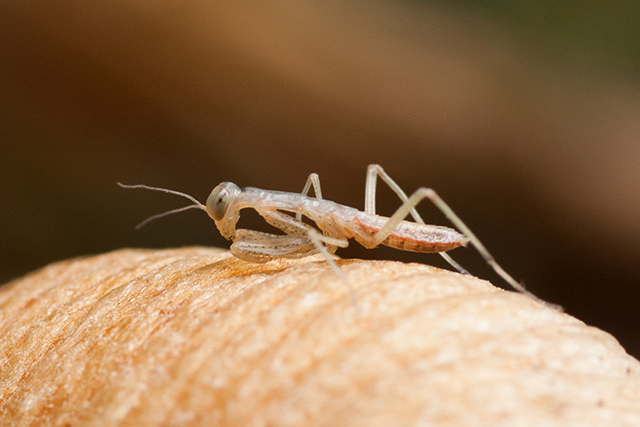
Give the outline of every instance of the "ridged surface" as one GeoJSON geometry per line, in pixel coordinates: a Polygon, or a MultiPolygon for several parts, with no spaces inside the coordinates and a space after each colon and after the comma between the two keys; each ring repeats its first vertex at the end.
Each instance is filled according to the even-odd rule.
{"type": "Polygon", "coordinates": [[[348,298],[345,287],[319,258],[252,264],[235,259],[226,251],[198,248],[170,250],[126,250],[54,264],[0,288],[0,425],[7,426],[422,426],[640,426],[640,364],[626,353],[613,337],[570,316],[542,306],[521,295],[497,289],[487,282],[423,265],[392,262],[339,261],[357,294],[360,315],[348,298]]]}

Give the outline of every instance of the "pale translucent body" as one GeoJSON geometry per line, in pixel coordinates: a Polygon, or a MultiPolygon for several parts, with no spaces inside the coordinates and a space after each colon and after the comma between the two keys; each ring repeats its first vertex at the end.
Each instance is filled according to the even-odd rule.
{"type": "Polygon", "coordinates": [[[119,185],[125,188],[142,188],[179,195],[190,200],[195,204],[150,217],[138,226],[139,227],[154,219],[173,213],[193,208],[205,210],[214,221],[222,236],[233,241],[231,252],[238,258],[252,262],[264,262],[277,258],[300,258],[320,252],[335,271],[349,287],[350,296],[357,308],[357,301],[347,279],[330,255],[339,247],[347,247],[351,237],[366,248],[374,248],[381,244],[407,251],[422,252],[439,252],[454,268],[465,274],[469,274],[447,255],[446,251],[471,243],[494,270],[515,289],[540,302],[544,303],[511,277],[496,261],[480,241],[445,202],[431,188],[421,187],[408,197],[380,166],[374,164],[368,166],[365,193],[365,211],[360,210],[323,199],[318,174],[311,174],[308,178],[302,193],[281,192],[248,187],[242,189],[230,182],[222,183],[215,187],[204,205],[185,193],[143,185],[119,185]],[[399,196],[403,203],[391,217],[378,216],[375,211],[376,185],[378,176],[399,196]],[[285,235],[278,235],[246,229],[235,229],[243,208],[251,208],[258,212],[269,224],[283,231],[285,235]],[[445,227],[425,224],[414,207],[426,198],[435,204],[461,232],[445,227]],[[315,222],[316,228],[302,221],[302,215],[315,222]],[[307,196],[312,186],[316,197],[307,196]],[[409,214],[416,222],[404,221],[409,214]]]}

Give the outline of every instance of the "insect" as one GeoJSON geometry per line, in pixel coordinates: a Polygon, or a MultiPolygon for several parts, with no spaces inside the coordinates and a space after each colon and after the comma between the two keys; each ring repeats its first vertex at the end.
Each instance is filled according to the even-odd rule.
{"type": "Polygon", "coordinates": [[[204,204],[187,194],[167,189],[141,185],[126,185],[118,183],[123,188],[137,188],[163,192],[176,195],[189,199],[193,204],[149,217],[137,226],[138,228],[155,219],[171,214],[194,208],[202,209],[213,219],[221,235],[233,242],[230,249],[233,255],[246,261],[259,263],[279,258],[301,258],[320,252],[336,273],[347,285],[353,302],[357,306],[355,295],[346,277],[331,256],[339,247],[348,247],[348,239],[352,238],[365,247],[370,249],[382,244],[401,250],[417,252],[437,252],[460,273],[469,274],[445,252],[470,243],[475,247],[487,263],[513,288],[541,303],[546,304],[514,279],[503,269],[476,236],[433,189],[422,186],[409,197],[378,164],[368,165],[365,189],[365,207],[364,211],[323,199],[318,175],[313,173],[309,176],[301,194],[248,187],[241,188],[230,182],[224,182],[215,187],[204,204]],[[398,196],[403,203],[391,217],[376,215],[376,184],[379,176],[398,196]],[[243,208],[251,208],[258,212],[267,222],[285,233],[280,235],[245,229],[235,228],[243,208]],[[415,208],[423,199],[429,199],[461,232],[447,227],[425,224],[415,208]],[[302,215],[311,220],[317,228],[302,221],[302,215]],[[316,197],[307,196],[312,187],[316,197]],[[416,222],[404,220],[410,214],[416,222]]]}

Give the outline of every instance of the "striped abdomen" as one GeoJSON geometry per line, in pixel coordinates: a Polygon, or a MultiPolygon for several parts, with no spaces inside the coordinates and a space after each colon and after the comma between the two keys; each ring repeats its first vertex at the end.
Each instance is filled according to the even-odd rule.
{"type": "MultiPolygon", "coordinates": [[[[429,225],[406,221],[402,221],[397,225],[393,231],[381,244],[398,249],[406,251],[421,252],[445,252],[467,244],[469,239],[462,234],[453,229],[443,226],[429,225]]],[[[354,221],[357,226],[357,231],[353,237],[361,244],[366,247],[372,247],[370,239],[379,231],[389,218],[374,215],[367,215],[363,217],[357,218],[354,221]]]]}

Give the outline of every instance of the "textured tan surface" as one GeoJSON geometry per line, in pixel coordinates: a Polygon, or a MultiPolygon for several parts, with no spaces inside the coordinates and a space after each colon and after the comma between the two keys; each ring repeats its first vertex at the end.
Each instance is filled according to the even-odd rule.
{"type": "Polygon", "coordinates": [[[421,265],[387,262],[341,261],[344,271],[353,281],[363,313],[360,317],[351,305],[343,284],[318,259],[251,264],[234,259],[227,251],[199,248],[170,250],[127,250],[54,264],[0,288],[0,425],[33,426],[66,425],[114,426],[199,425],[503,426],[601,426],[640,425],[640,363],[626,354],[614,338],[567,315],[545,308],[518,294],[498,290],[487,282],[421,265]]]}

